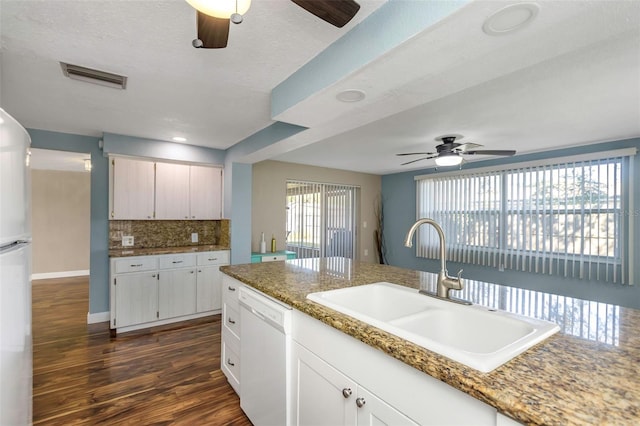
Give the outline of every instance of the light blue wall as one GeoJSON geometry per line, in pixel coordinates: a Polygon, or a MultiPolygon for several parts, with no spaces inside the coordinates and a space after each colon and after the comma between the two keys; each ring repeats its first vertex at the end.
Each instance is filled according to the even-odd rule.
{"type": "MultiPolygon", "coordinates": [[[[506,270],[501,272],[494,268],[484,267],[448,262],[448,269],[451,275],[460,269],[464,269],[463,277],[489,282],[565,295],[578,298],[598,301],[636,308],[640,309],[640,281],[633,286],[550,277],[543,275],[506,270]]],[[[416,187],[414,176],[435,173],[434,168],[382,176],[382,192],[384,211],[384,236],[387,249],[387,261],[391,265],[413,269],[437,272],[440,268],[439,261],[423,259],[415,257],[415,249],[404,248],[403,241],[409,228],[416,221],[416,187]]],[[[590,145],[580,147],[519,156],[507,159],[499,159],[472,163],[465,165],[465,169],[549,158],[630,147],[640,148],[640,138],[590,145]]],[[[633,189],[636,206],[629,216],[634,222],[634,241],[640,241],[640,186],[638,176],[640,172],[640,154],[633,158],[636,176],[633,189]]],[[[640,280],[640,245],[637,243],[632,263],[636,280],[640,280]]]]}
{"type": "Polygon", "coordinates": [[[224,205],[226,217],[231,219],[231,264],[249,263],[251,254],[251,225],[252,193],[252,166],[248,164],[243,164],[242,160],[244,156],[252,154],[304,130],[304,127],[278,122],[271,125],[250,136],[227,150],[225,161],[225,179],[224,194],[225,198],[224,205]]]}
{"type": "Polygon", "coordinates": [[[108,238],[108,158],[104,157],[98,145],[99,138],[46,131],[32,129],[28,129],[32,142],[32,147],[46,149],[75,152],[90,153],[93,167],[91,171],[90,217],[90,292],[89,313],[105,312],[109,310],[109,294],[108,279],[109,273],[108,238]]]}
{"type": "Polygon", "coordinates": [[[114,154],[148,158],[201,163],[218,165],[223,166],[225,159],[225,150],[207,148],[199,146],[169,142],[109,133],[103,133],[103,151],[105,155],[114,154]]]}
{"type": "Polygon", "coordinates": [[[231,225],[231,264],[251,263],[251,242],[252,174],[252,165],[248,164],[234,163],[231,166],[231,174],[233,182],[233,187],[231,190],[231,202],[232,206],[231,225]]]}

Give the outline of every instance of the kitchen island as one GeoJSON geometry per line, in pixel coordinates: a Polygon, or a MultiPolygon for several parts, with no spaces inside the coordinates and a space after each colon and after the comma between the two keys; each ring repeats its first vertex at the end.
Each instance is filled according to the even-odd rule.
{"type": "Polygon", "coordinates": [[[500,413],[525,424],[639,424],[640,414],[640,311],[632,309],[493,284],[467,280],[463,297],[481,305],[556,322],[562,328],[560,332],[489,373],[480,372],[345,315],[308,300],[306,296],[310,293],[379,282],[388,282],[418,289],[435,290],[435,274],[382,265],[368,264],[341,258],[301,259],[277,262],[227,266],[220,267],[222,272],[392,357],[493,407],[500,413]]]}

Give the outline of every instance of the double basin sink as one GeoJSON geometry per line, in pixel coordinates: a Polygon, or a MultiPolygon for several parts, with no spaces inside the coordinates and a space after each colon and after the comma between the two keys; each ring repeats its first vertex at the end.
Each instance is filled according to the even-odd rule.
{"type": "Polygon", "coordinates": [[[385,282],[371,284],[308,294],[307,298],[322,305],[347,315],[482,372],[489,372],[512,359],[557,332],[560,328],[555,323],[521,316],[476,305],[467,306],[437,299],[421,294],[417,290],[385,282]]]}

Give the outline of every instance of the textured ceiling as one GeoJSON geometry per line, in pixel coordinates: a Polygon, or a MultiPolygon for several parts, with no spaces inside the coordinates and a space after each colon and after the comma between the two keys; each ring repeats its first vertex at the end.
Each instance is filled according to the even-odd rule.
{"type": "Polygon", "coordinates": [[[339,30],[313,17],[288,0],[254,0],[243,24],[231,27],[228,49],[199,51],[190,46],[195,34],[194,12],[185,1],[1,1],[2,65],[0,103],[27,127],[97,136],[107,132],[164,140],[176,135],[187,137],[187,143],[225,149],[275,122],[270,110],[273,88],[305,68],[322,77],[331,64],[321,63],[316,55],[348,47],[346,58],[355,57],[381,46],[388,50],[320,87],[279,113],[275,119],[309,128],[246,157],[248,162],[273,159],[381,174],[433,166],[433,159],[403,167],[395,152],[433,151],[437,136],[454,133],[490,149],[517,149],[518,154],[640,136],[640,1],[538,1],[539,15],[525,28],[504,36],[489,36],[481,31],[486,18],[514,1],[473,1],[397,44],[385,43],[404,22],[394,22],[394,11],[405,5],[425,4],[427,0],[358,1],[363,5],[354,22],[339,30]],[[129,83],[125,92],[82,83],[62,77],[59,60],[128,75],[129,83]],[[334,98],[339,91],[353,88],[366,90],[367,98],[360,103],[342,104],[334,98]],[[366,26],[375,19],[383,24],[366,26]]]}

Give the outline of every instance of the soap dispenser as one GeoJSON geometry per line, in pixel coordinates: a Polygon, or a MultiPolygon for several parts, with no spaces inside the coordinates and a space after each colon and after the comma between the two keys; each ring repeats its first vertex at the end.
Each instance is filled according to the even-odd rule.
{"type": "Polygon", "coordinates": [[[271,252],[274,253],[276,252],[276,240],[274,235],[272,233],[271,246],[271,252]]]}
{"type": "Polygon", "coordinates": [[[264,233],[263,231],[261,235],[260,248],[260,253],[262,254],[266,253],[266,243],[264,233]]]}

